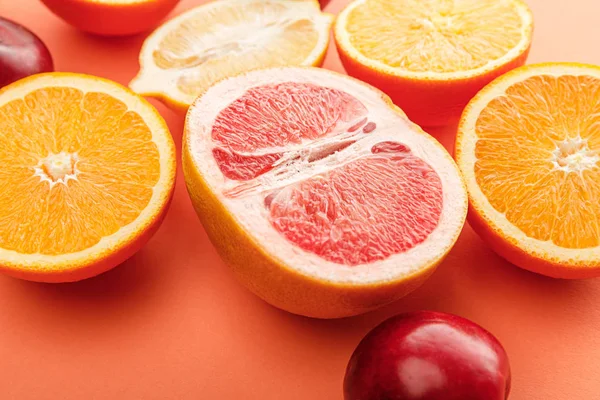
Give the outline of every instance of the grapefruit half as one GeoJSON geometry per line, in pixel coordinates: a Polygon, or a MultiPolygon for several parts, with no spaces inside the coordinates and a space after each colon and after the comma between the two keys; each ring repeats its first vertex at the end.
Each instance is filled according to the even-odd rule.
{"type": "Polygon", "coordinates": [[[284,67],[249,72],[220,82],[212,87],[192,105],[186,119],[183,158],[184,173],[193,204],[215,247],[245,286],[272,305],[294,313],[313,317],[332,318],[360,314],[391,302],[405,295],[423,283],[454,244],[465,221],[467,208],[466,191],[454,161],[441,145],[409,120],[383,93],[368,85],[343,75],[317,68],[284,67]]]}

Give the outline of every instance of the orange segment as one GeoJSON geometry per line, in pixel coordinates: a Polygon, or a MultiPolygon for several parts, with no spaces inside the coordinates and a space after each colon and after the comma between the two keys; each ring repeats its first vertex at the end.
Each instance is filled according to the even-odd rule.
{"type": "Polygon", "coordinates": [[[532,36],[532,16],[526,4],[520,0],[419,0],[357,0],[350,3],[340,14],[336,22],[335,39],[343,63],[349,74],[372,84],[384,91],[416,122],[425,125],[443,125],[457,119],[466,103],[486,84],[503,73],[525,63],[532,36]]]}
{"type": "Polygon", "coordinates": [[[173,186],[174,172],[174,156],[172,140],[164,124],[153,108],[142,100],[114,83],[90,77],[73,74],[50,74],[31,78],[8,87],[0,93],[0,117],[4,121],[3,134],[0,138],[0,154],[8,167],[0,169],[0,264],[10,272],[29,269],[33,280],[44,280],[53,274],[61,275],[65,255],[80,255],[80,259],[68,267],[78,269],[78,277],[84,277],[107,257],[100,254],[103,250],[131,255],[130,241],[147,240],[150,227],[156,224],[166,207],[173,186]],[[8,265],[6,251],[16,252],[17,265],[8,265]],[[109,250],[102,248],[111,242],[109,250]]]}
{"type": "Polygon", "coordinates": [[[600,68],[573,64],[543,64],[518,69],[488,86],[471,103],[463,115],[457,141],[457,160],[467,177],[475,219],[487,221],[479,228],[500,252],[518,265],[543,273],[564,277],[576,277],[600,274],[600,205],[597,201],[600,196],[600,145],[598,128],[600,120],[600,68]],[[534,258],[534,263],[507,250],[507,242],[534,258]],[[557,273],[552,264],[559,264],[564,268],[557,273]]]}
{"type": "Polygon", "coordinates": [[[198,7],[165,24],[148,38],[140,56],[142,72],[131,84],[133,89],[143,94],[160,97],[177,108],[186,109],[195,98],[214,83],[245,71],[273,66],[298,65],[317,65],[321,63],[327,47],[332,19],[330,15],[321,13],[318,2],[310,0],[287,1],[269,0],[225,0],[198,7]]]}

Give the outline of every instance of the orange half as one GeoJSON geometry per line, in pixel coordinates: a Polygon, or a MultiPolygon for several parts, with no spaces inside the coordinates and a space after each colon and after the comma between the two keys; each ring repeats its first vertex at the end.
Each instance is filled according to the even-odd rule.
{"type": "Polygon", "coordinates": [[[457,120],[466,104],[482,87],[501,74],[525,63],[532,39],[533,21],[531,12],[523,0],[466,0],[458,1],[436,0],[357,0],[350,3],[337,18],[334,31],[336,44],[343,64],[349,74],[373,85],[387,93],[397,105],[403,109],[412,120],[422,125],[441,125],[457,120]]]}
{"type": "Polygon", "coordinates": [[[547,63],[519,68],[494,81],[476,96],[467,107],[461,119],[456,146],[456,159],[465,177],[469,191],[471,208],[469,218],[472,226],[499,254],[520,267],[549,276],[563,278],[582,278],[600,275],[600,118],[600,67],[588,65],[564,63],[547,63]]]}
{"type": "Polygon", "coordinates": [[[173,190],[175,173],[175,152],[173,140],[163,119],[149,103],[116,83],[96,77],[66,73],[49,73],[30,77],[5,87],[0,93],[0,118],[2,125],[0,139],[0,155],[4,165],[0,172],[0,269],[10,275],[36,281],[56,282],[80,280],[103,272],[117,265],[139,250],[157,229],[166,211],[173,190]]]}

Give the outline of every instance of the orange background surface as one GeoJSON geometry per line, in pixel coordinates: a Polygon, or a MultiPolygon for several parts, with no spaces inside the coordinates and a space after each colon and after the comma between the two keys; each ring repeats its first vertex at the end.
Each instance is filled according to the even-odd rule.
{"type": "MultiPolygon", "coordinates": [[[[466,226],[455,248],[426,285],[398,303],[371,314],[343,320],[321,321],[291,315],[269,306],[238,285],[209,242],[193,210],[179,168],[174,200],[161,230],[142,251],[121,266],[97,278],[78,283],[54,285],[30,283],[0,276],[0,400],[161,399],[331,400],[342,399],[341,386],[346,363],[357,343],[371,328],[389,316],[406,310],[429,309],[455,313],[476,321],[497,335],[509,352],[514,376],[511,400],[600,400],[600,280],[563,282],[525,272],[500,259],[466,226]]],[[[35,0],[0,0],[0,15],[17,20],[38,33],[53,53],[57,70],[89,73],[127,83],[137,71],[137,55],[145,35],[123,39],[101,39],[83,34],[60,21],[35,0]]],[[[536,30],[530,61],[574,61],[600,64],[598,45],[600,4],[597,0],[528,0],[535,14],[536,30]]],[[[183,120],[158,103],[154,102],[168,123],[178,146],[181,142],[183,120]]],[[[451,149],[455,127],[429,131],[451,149]]],[[[335,51],[331,48],[324,67],[342,70],[335,51]]],[[[183,0],[175,13],[203,2],[196,0],[183,0]]],[[[326,9],[336,13],[344,4],[345,0],[334,0],[326,9]]]]}

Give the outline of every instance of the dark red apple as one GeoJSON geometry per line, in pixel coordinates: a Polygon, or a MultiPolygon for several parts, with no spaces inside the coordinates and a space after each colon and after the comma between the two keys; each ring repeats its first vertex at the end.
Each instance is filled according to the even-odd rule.
{"type": "Polygon", "coordinates": [[[362,340],[349,361],[344,382],[344,400],[506,400],[509,396],[511,377],[508,357],[500,342],[490,333],[475,323],[457,316],[434,312],[415,312],[396,316],[380,324],[362,340]]]}
{"type": "Polygon", "coordinates": [[[33,33],[24,27],[12,21],[0,17],[0,88],[24,77],[38,73],[53,71],[53,63],[51,55],[44,43],[33,33]]]}
{"type": "Polygon", "coordinates": [[[322,9],[326,7],[330,2],[330,0],[319,0],[319,1],[321,8],[322,9]]]}

